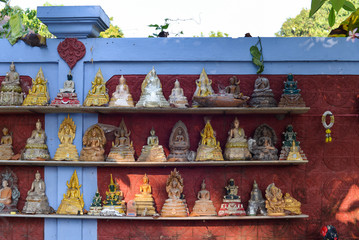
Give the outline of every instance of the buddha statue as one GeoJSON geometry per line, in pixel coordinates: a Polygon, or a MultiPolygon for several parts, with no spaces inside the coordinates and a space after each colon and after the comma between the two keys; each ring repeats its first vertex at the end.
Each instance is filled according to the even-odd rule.
{"type": "Polygon", "coordinates": [[[75,82],[73,81],[73,77],[70,70],[68,76],[67,74],[67,79],[64,83],[63,87],[57,95],[57,97],[52,101],[50,105],[59,106],[69,106],[73,107],[76,106],[80,106],[80,103],[77,97],[77,93],[75,93],[75,82]]]}
{"type": "Polygon", "coordinates": [[[106,191],[106,198],[103,202],[103,209],[100,214],[106,216],[111,215],[115,215],[111,212],[113,211],[117,212],[119,214],[125,214],[126,212],[126,204],[124,200],[123,199],[123,192],[119,190],[119,186],[114,183],[111,173],[110,183],[108,186],[108,191],[106,191]]]}
{"type": "Polygon", "coordinates": [[[210,199],[210,193],[206,188],[205,180],[204,179],[201,185],[201,189],[198,193],[197,196],[198,200],[195,201],[195,205],[194,205],[192,213],[191,212],[190,216],[215,216],[218,214],[217,213],[212,201],[210,199]]]}
{"type": "Polygon", "coordinates": [[[304,153],[301,149],[300,147],[300,143],[296,138],[297,133],[293,131],[293,127],[290,123],[286,128],[286,132],[283,132],[284,140],[283,142],[282,140],[282,148],[280,153],[279,160],[307,160],[307,159],[304,153]],[[291,155],[290,157],[288,156],[291,155]]]}
{"type": "Polygon", "coordinates": [[[168,156],[167,161],[172,162],[177,162],[175,161],[183,162],[188,161],[188,157],[190,145],[188,132],[187,129],[185,125],[182,121],[178,121],[173,128],[170,136],[169,143],[170,153],[168,156]]]}
{"type": "Polygon", "coordinates": [[[42,125],[39,119],[36,123],[36,129],[32,131],[32,135],[28,138],[26,143],[25,150],[22,156],[22,159],[27,160],[37,160],[35,161],[44,160],[49,160],[50,156],[48,151],[48,147],[46,144],[46,136],[45,132],[42,128],[42,125]]]}
{"type": "Polygon", "coordinates": [[[235,185],[234,179],[230,179],[227,186],[225,188],[226,194],[224,195],[223,202],[218,213],[219,216],[241,216],[246,215],[239,195],[238,194],[238,186],[235,185]]]}
{"type": "Polygon", "coordinates": [[[278,158],[277,154],[278,150],[275,147],[276,141],[277,143],[277,138],[275,133],[273,129],[266,124],[263,124],[256,128],[253,139],[249,139],[249,150],[252,152],[254,161],[255,160],[263,161],[267,160],[270,161],[274,160],[278,160],[278,158]]]}
{"type": "Polygon", "coordinates": [[[103,208],[102,207],[102,198],[100,194],[98,188],[93,198],[92,203],[90,207],[90,209],[88,213],[87,213],[88,215],[99,216],[103,208]]]}
{"type": "Polygon", "coordinates": [[[233,98],[238,99],[244,100],[243,101],[242,107],[247,106],[246,101],[250,100],[248,96],[244,96],[240,91],[240,85],[239,87],[240,81],[236,76],[233,76],[229,78],[230,85],[225,88],[225,93],[229,95],[233,95],[233,98]]]}
{"type": "Polygon", "coordinates": [[[92,83],[92,87],[91,88],[88,92],[87,96],[83,104],[85,106],[102,106],[108,104],[109,100],[109,96],[107,92],[106,85],[104,78],[102,74],[101,69],[99,69],[94,79],[95,80],[90,83],[92,83]]]}
{"type": "Polygon", "coordinates": [[[83,137],[83,143],[84,147],[82,149],[80,153],[80,161],[90,161],[94,162],[103,161],[105,160],[104,154],[105,150],[104,151],[104,146],[106,142],[106,138],[103,130],[99,125],[95,124],[87,129],[83,137]]]}
{"type": "Polygon", "coordinates": [[[55,153],[54,160],[64,160],[75,161],[79,160],[79,156],[76,147],[73,143],[74,137],[75,139],[76,126],[73,120],[68,116],[68,117],[64,119],[60,126],[58,133],[58,136],[61,142],[55,153]]]}
{"type": "Polygon", "coordinates": [[[160,80],[157,75],[155,69],[153,68],[147,75],[143,82],[141,86],[141,95],[140,99],[136,105],[136,107],[170,107],[169,103],[168,103],[163,94],[162,87],[160,80]]]}
{"type": "Polygon", "coordinates": [[[177,78],[174,84],[174,88],[171,90],[171,94],[169,97],[169,101],[170,105],[176,108],[187,108],[188,104],[187,98],[184,95],[183,89],[180,86],[180,84],[177,78]]]}
{"type": "Polygon", "coordinates": [[[114,143],[113,141],[112,143],[112,147],[108,156],[106,160],[106,161],[113,162],[134,162],[135,160],[134,156],[135,150],[134,152],[133,144],[130,138],[131,131],[128,130],[125,124],[124,119],[122,119],[122,120],[119,127],[115,132],[114,134],[116,138],[114,143]]]}
{"type": "Polygon", "coordinates": [[[276,187],[274,183],[273,183],[269,185],[266,190],[266,195],[265,195],[267,200],[265,202],[266,207],[268,216],[283,216],[285,215],[284,211],[285,203],[283,197],[283,195],[280,189],[276,187]]]}
{"type": "Polygon", "coordinates": [[[204,128],[201,132],[201,140],[198,147],[195,161],[217,161],[224,160],[223,158],[222,151],[220,145],[220,144],[216,139],[215,134],[209,120],[206,120],[206,123],[204,128]]]}
{"type": "Polygon", "coordinates": [[[284,197],[284,201],[285,205],[284,208],[285,212],[289,212],[287,213],[293,215],[298,215],[302,214],[301,209],[301,203],[297,200],[292,197],[291,196],[289,193],[286,193],[284,197]]]}
{"type": "Polygon", "coordinates": [[[297,88],[297,81],[294,81],[292,73],[287,76],[287,80],[288,81],[284,82],[284,88],[283,93],[281,96],[280,103],[279,101],[278,107],[305,107],[305,103],[300,93],[301,90],[297,88]]]}
{"type": "Polygon", "coordinates": [[[81,194],[80,189],[82,185],[79,185],[79,182],[76,169],[71,177],[70,182],[69,184],[68,180],[66,184],[67,188],[66,194],[63,194],[63,198],[60,205],[57,210],[55,214],[67,214],[76,215],[80,214],[83,215],[84,202],[83,198],[83,194],[81,194]]]}
{"type": "Polygon", "coordinates": [[[150,184],[149,183],[149,179],[146,174],[145,174],[142,179],[142,183],[140,187],[140,193],[135,195],[135,199],[134,200],[136,204],[136,211],[137,215],[142,216],[151,216],[156,215],[155,203],[152,194],[152,189],[150,184]]]}
{"type": "Polygon", "coordinates": [[[126,79],[125,79],[122,74],[120,80],[119,78],[119,83],[116,87],[116,89],[113,93],[110,101],[109,104],[110,107],[134,107],[134,103],[132,97],[132,96],[130,93],[129,88],[126,82],[126,79]]]}
{"type": "Polygon", "coordinates": [[[22,106],[39,105],[43,105],[41,106],[47,105],[50,99],[50,98],[47,86],[47,81],[44,76],[42,68],[40,66],[40,69],[36,76],[35,80],[32,80],[32,86],[23,102],[22,106]]]}
{"type": "Polygon", "coordinates": [[[13,156],[14,154],[12,144],[12,136],[9,132],[8,128],[4,127],[2,130],[3,136],[1,137],[0,146],[0,160],[10,160],[13,156]]]}
{"type": "Polygon", "coordinates": [[[136,160],[139,162],[165,162],[166,158],[162,145],[159,145],[159,141],[157,136],[155,135],[155,131],[153,127],[150,132],[150,135],[147,139],[147,145],[144,145],[142,149],[140,157],[136,160]]]}
{"type": "Polygon", "coordinates": [[[239,127],[240,125],[238,118],[236,117],[232,124],[231,130],[228,133],[227,143],[226,144],[224,154],[225,159],[230,161],[243,160],[250,160],[251,158],[251,154],[248,148],[248,143],[243,129],[239,127]]]}
{"type": "Polygon", "coordinates": [[[33,214],[48,214],[52,212],[53,210],[49,205],[48,199],[45,192],[46,188],[45,183],[42,178],[41,180],[41,175],[38,170],[35,174],[35,178],[32,184],[30,189],[27,193],[26,202],[22,211],[22,213],[33,214]]]}
{"type": "MultiPolygon", "coordinates": [[[[203,68],[199,78],[195,81],[196,85],[196,89],[193,96],[204,97],[206,97],[214,94],[214,92],[211,86],[212,82],[213,81],[209,79],[206,72],[205,73],[205,69],[203,68]]],[[[199,105],[197,102],[192,99],[192,107],[198,107],[199,105]]]]}
{"type": "Polygon", "coordinates": [[[300,147],[296,146],[295,141],[293,141],[292,146],[290,149],[287,159],[287,160],[292,161],[299,161],[303,160],[303,159],[299,150],[299,148],[300,147]]]}
{"type": "Polygon", "coordinates": [[[261,190],[258,188],[258,184],[254,180],[253,186],[250,197],[250,199],[248,202],[248,206],[246,212],[248,216],[253,216],[260,215],[264,216],[268,214],[267,213],[265,206],[265,201],[263,198],[261,190]]]}
{"type": "Polygon", "coordinates": [[[183,180],[179,173],[176,169],[173,170],[167,180],[166,185],[166,191],[168,194],[168,198],[165,202],[161,210],[161,216],[164,217],[187,217],[188,215],[187,205],[184,198],[183,194],[183,180]]]}
{"type": "Polygon", "coordinates": [[[1,172],[0,177],[1,186],[0,193],[0,213],[18,213],[17,204],[20,197],[20,191],[18,190],[17,183],[18,179],[14,172],[9,169],[10,168],[4,168],[6,169],[1,172]]]}
{"type": "Polygon", "coordinates": [[[254,91],[251,97],[249,104],[254,107],[277,107],[277,103],[275,99],[274,100],[274,95],[270,87],[269,81],[267,78],[263,77],[258,77],[255,82],[254,89],[254,91]]]}
{"type": "Polygon", "coordinates": [[[0,101],[0,105],[6,105],[4,106],[13,105],[22,105],[24,97],[24,94],[20,85],[20,79],[19,75],[15,70],[15,66],[13,62],[12,62],[10,66],[10,72],[7,72],[4,79],[1,83],[0,101]]]}

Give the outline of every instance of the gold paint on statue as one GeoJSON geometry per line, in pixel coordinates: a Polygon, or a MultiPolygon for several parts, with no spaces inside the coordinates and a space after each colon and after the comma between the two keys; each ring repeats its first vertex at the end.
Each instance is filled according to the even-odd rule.
{"type": "Polygon", "coordinates": [[[302,214],[301,209],[301,203],[297,200],[292,197],[291,196],[289,193],[286,193],[284,197],[284,199],[285,205],[284,210],[289,211],[291,214],[298,215],[302,214]]]}
{"type": "Polygon", "coordinates": [[[147,145],[144,145],[142,149],[141,154],[137,161],[142,162],[164,162],[167,160],[163,149],[162,145],[159,145],[159,141],[157,136],[155,134],[155,130],[152,128],[150,132],[150,136],[147,139],[147,145]]]}
{"type": "Polygon", "coordinates": [[[40,66],[40,69],[36,76],[36,77],[35,81],[33,78],[32,82],[32,86],[23,102],[22,106],[39,105],[47,105],[50,99],[50,98],[47,87],[47,81],[44,76],[42,68],[40,66]]]}
{"type": "Polygon", "coordinates": [[[83,144],[84,146],[81,151],[80,156],[80,161],[104,161],[104,146],[106,142],[106,138],[103,129],[98,125],[96,124],[87,129],[83,137],[83,144]]]}
{"type": "Polygon", "coordinates": [[[152,216],[156,214],[156,210],[154,206],[154,200],[152,194],[152,189],[148,179],[147,174],[145,174],[142,179],[143,182],[140,187],[140,194],[136,194],[134,200],[136,204],[136,211],[137,215],[142,216],[152,216]]]}
{"type": "Polygon", "coordinates": [[[290,146],[290,151],[288,155],[287,160],[293,161],[297,160],[300,161],[304,159],[302,157],[298,146],[296,146],[294,139],[291,148],[290,146]]]}
{"type": "Polygon", "coordinates": [[[212,200],[210,200],[210,193],[206,188],[205,180],[204,179],[201,185],[201,189],[198,193],[197,196],[198,200],[195,201],[195,205],[194,205],[192,213],[191,212],[190,216],[216,216],[217,214],[216,210],[213,204],[212,200]]]}
{"type": "Polygon", "coordinates": [[[111,176],[110,183],[108,186],[108,191],[106,191],[106,198],[103,202],[103,209],[113,209],[117,211],[121,214],[125,214],[126,212],[126,207],[125,202],[123,199],[123,192],[118,189],[118,185],[115,184],[113,180],[112,173],[111,176]]]}
{"type": "Polygon", "coordinates": [[[86,106],[102,106],[109,103],[109,96],[107,92],[106,85],[104,78],[102,74],[101,69],[99,69],[95,77],[94,81],[91,82],[92,86],[88,93],[83,105],[86,106]]]}
{"type": "Polygon", "coordinates": [[[265,195],[267,200],[265,202],[266,207],[268,216],[283,216],[285,215],[284,210],[285,206],[285,202],[283,198],[283,195],[280,189],[276,187],[274,183],[273,183],[269,185],[266,190],[266,195],[265,195]]]}
{"type": "Polygon", "coordinates": [[[79,159],[78,152],[75,145],[73,143],[74,137],[75,139],[76,126],[73,120],[68,116],[68,117],[64,119],[60,126],[58,133],[58,136],[61,142],[55,154],[54,159],[55,160],[72,160],[76,161],[79,159]]]}
{"type": "Polygon", "coordinates": [[[0,148],[0,160],[10,160],[14,154],[12,144],[12,136],[9,132],[8,128],[4,127],[2,131],[3,132],[3,136],[1,137],[0,148]]]}

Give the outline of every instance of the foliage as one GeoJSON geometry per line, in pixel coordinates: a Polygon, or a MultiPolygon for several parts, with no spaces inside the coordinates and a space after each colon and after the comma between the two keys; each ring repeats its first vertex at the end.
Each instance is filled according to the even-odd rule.
{"type": "MultiPolygon", "coordinates": [[[[214,32],[216,31],[210,31],[210,34],[209,32],[208,37],[229,37],[229,34],[225,33],[224,33],[220,31],[214,32]]],[[[192,36],[195,37],[206,37],[203,33],[202,31],[200,36],[192,36]]]]}
{"type": "MultiPolygon", "coordinates": [[[[150,27],[154,27],[156,32],[155,32],[148,36],[149,38],[160,37],[167,37],[169,34],[169,32],[167,31],[170,25],[170,21],[179,21],[177,20],[172,20],[168,18],[165,18],[165,23],[163,25],[155,24],[151,24],[147,26],[150,27]]],[[[179,36],[183,34],[183,31],[181,31],[177,33],[176,32],[175,36],[179,36]]]]}
{"type": "MultiPolygon", "coordinates": [[[[100,38],[122,38],[124,37],[124,33],[122,31],[117,25],[112,25],[110,22],[110,27],[106,30],[100,33],[100,38]]],[[[113,19],[111,16],[110,21],[113,21],[113,19]]]]}
{"type": "Polygon", "coordinates": [[[259,67],[257,71],[257,74],[259,74],[263,72],[264,70],[264,63],[262,50],[262,46],[260,37],[258,37],[258,41],[255,45],[250,47],[250,52],[252,56],[252,61],[255,65],[259,67]],[[257,47],[259,44],[260,48],[260,49],[257,47]]]}

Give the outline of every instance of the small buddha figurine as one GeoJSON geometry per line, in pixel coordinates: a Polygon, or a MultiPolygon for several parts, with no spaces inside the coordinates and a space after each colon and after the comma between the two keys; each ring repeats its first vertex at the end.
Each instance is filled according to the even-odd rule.
{"type": "Polygon", "coordinates": [[[258,214],[263,216],[267,215],[267,212],[265,206],[265,201],[263,198],[261,190],[258,188],[258,184],[254,180],[253,186],[250,197],[250,199],[248,202],[248,207],[246,211],[247,215],[250,216],[255,216],[258,214]]]}
{"type": "Polygon", "coordinates": [[[32,86],[23,102],[22,106],[39,105],[43,105],[41,106],[47,105],[50,99],[50,98],[47,86],[47,81],[44,76],[42,68],[40,66],[40,69],[36,76],[35,81],[33,78],[32,82],[32,86]]]}
{"type": "Polygon", "coordinates": [[[3,160],[10,160],[14,154],[12,144],[12,136],[9,132],[8,128],[4,127],[2,130],[3,136],[1,137],[0,146],[0,159],[3,160]]]}
{"type": "Polygon", "coordinates": [[[178,171],[174,169],[167,180],[166,185],[166,191],[168,194],[168,198],[165,202],[161,210],[161,216],[164,217],[186,217],[188,216],[187,209],[187,203],[186,205],[185,200],[183,197],[183,180],[181,176],[178,171]]]}
{"type": "Polygon", "coordinates": [[[299,148],[300,147],[296,146],[294,139],[288,155],[287,160],[292,161],[302,161],[303,159],[299,150],[299,148]]]}
{"type": "Polygon", "coordinates": [[[102,207],[102,198],[100,194],[98,188],[93,198],[92,203],[89,210],[88,215],[99,216],[103,208],[102,207]]]}
{"type": "Polygon", "coordinates": [[[267,200],[265,202],[266,207],[268,214],[268,216],[283,216],[285,215],[284,211],[285,203],[283,197],[283,195],[280,189],[276,187],[274,183],[273,183],[269,185],[266,190],[266,195],[265,195],[267,200]]]}
{"type": "MultiPolygon", "coordinates": [[[[196,89],[193,96],[206,97],[214,94],[214,92],[211,86],[212,82],[213,81],[209,79],[206,72],[205,71],[204,67],[200,75],[200,78],[195,81],[196,85],[196,89]]],[[[197,102],[192,99],[192,106],[194,107],[198,107],[199,105],[197,102]]]]}
{"type": "Polygon", "coordinates": [[[206,124],[204,128],[201,132],[201,140],[198,147],[195,161],[219,161],[224,160],[223,158],[222,151],[220,145],[220,144],[216,139],[215,134],[209,120],[206,120],[206,124]]]}
{"type": "Polygon", "coordinates": [[[301,90],[297,88],[297,81],[294,81],[292,73],[287,76],[287,80],[288,81],[284,82],[285,87],[284,88],[283,93],[281,96],[280,103],[279,101],[278,107],[305,107],[305,103],[300,93],[301,90]]]}
{"type": "Polygon", "coordinates": [[[109,100],[109,96],[107,92],[106,85],[104,78],[102,74],[101,69],[99,69],[94,79],[95,80],[91,82],[92,86],[88,93],[86,98],[83,104],[85,106],[102,106],[108,104],[109,100]]]}
{"type": "Polygon", "coordinates": [[[169,142],[170,154],[169,154],[167,159],[169,162],[173,162],[177,161],[182,162],[188,161],[188,157],[190,145],[188,131],[187,132],[187,127],[185,125],[182,121],[178,121],[173,128],[170,137],[169,142]]]}
{"type": "Polygon", "coordinates": [[[0,177],[1,186],[0,193],[0,213],[18,213],[17,204],[20,197],[20,193],[18,189],[17,184],[18,179],[14,172],[9,169],[10,168],[4,168],[6,169],[1,172],[0,177]]]}
{"type": "Polygon", "coordinates": [[[244,96],[240,91],[240,85],[239,87],[240,81],[236,76],[233,76],[229,78],[230,85],[225,88],[225,90],[226,94],[233,95],[233,98],[238,99],[244,100],[242,101],[245,102],[241,105],[243,106],[247,106],[246,100],[247,102],[249,99],[249,97],[248,96],[244,96]]]}
{"type": "Polygon", "coordinates": [[[217,213],[212,201],[210,199],[210,193],[206,188],[205,180],[204,179],[201,185],[201,189],[198,193],[197,196],[198,200],[195,201],[195,205],[194,205],[192,213],[191,212],[190,216],[215,216],[218,214],[217,213]]]}
{"type": "Polygon", "coordinates": [[[286,193],[284,197],[285,206],[284,208],[285,212],[287,212],[292,215],[298,215],[302,214],[301,209],[301,203],[297,200],[292,197],[291,196],[289,193],[286,193]]]}
{"type": "Polygon", "coordinates": [[[254,89],[254,91],[251,97],[249,104],[254,107],[277,107],[277,103],[275,99],[274,100],[274,95],[270,87],[269,81],[267,78],[263,77],[258,77],[255,82],[254,89]]]}
{"type": "Polygon", "coordinates": [[[42,125],[39,119],[36,123],[36,129],[32,131],[30,138],[28,138],[26,143],[25,150],[23,154],[22,159],[27,160],[49,160],[50,156],[48,151],[48,147],[46,144],[46,136],[45,132],[42,128],[42,125]]]}
{"type": "Polygon", "coordinates": [[[126,212],[126,204],[124,200],[123,199],[123,192],[119,190],[118,185],[115,184],[112,177],[112,173],[110,176],[110,183],[108,186],[108,191],[106,191],[106,198],[103,202],[103,210],[101,211],[101,215],[112,215],[125,214],[126,212]],[[113,211],[119,214],[116,214],[112,213],[113,211]]]}
{"type": "Polygon", "coordinates": [[[140,99],[136,105],[136,107],[170,107],[169,103],[168,103],[163,94],[162,87],[160,80],[157,75],[155,69],[153,68],[147,75],[143,82],[141,86],[141,95],[140,99]]]}
{"type": "Polygon", "coordinates": [[[73,120],[68,116],[61,124],[58,132],[58,136],[61,142],[55,153],[54,160],[71,160],[75,161],[79,160],[79,156],[76,147],[73,143],[74,137],[75,139],[76,126],[73,120]]]}
{"type": "Polygon", "coordinates": [[[79,215],[77,214],[83,215],[84,202],[83,198],[83,194],[81,194],[80,189],[82,185],[79,184],[79,182],[76,169],[71,177],[70,182],[69,184],[68,180],[66,184],[67,188],[66,194],[63,194],[63,198],[60,205],[57,209],[56,214],[64,214],[79,215]]]}
{"type": "Polygon", "coordinates": [[[95,124],[87,129],[83,137],[83,144],[84,146],[81,151],[80,156],[80,161],[93,161],[91,162],[104,161],[105,159],[104,155],[105,149],[104,151],[104,146],[106,142],[106,138],[103,130],[99,125],[95,124]]]}
{"type": "Polygon", "coordinates": [[[277,154],[278,150],[275,147],[276,141],[277,143],[277,138],[275,133],[273,129],[266,124],[263,124],[256,128],[253,139],[249,139],[249,150],[252,152],[254,161],[255,160],[263,161],[267,160],[270,161],[274,160],[278,160],[278,158],[277,154]]]}
{"type": "Polygon", "coordinates": [[[227,142],[225,147],[224,156],[226,160],[234,161],[237,160],[250,160],[251,158],[251,154],[248,148],[248,143],[243,129],[239,127],[240,125],[238,118],[236,117],[232,124],[232,127],[228,134],[227,142]]]}
{"type": "Polygon", "coordinates": [[[134,200],[136,204],[136,211],[137,215],[142,216],[151,216],[156,215],[155,203],[152,194],[152,189],[150,184],[149,183],[149,179],[146,174],[145,174],[142,179],[142,183],[140,187],[140,193],[135,195],[135,199],[134,200]]]}
{"type": "Polygon", "coordinates": [[[239,216],[246,215],[239,195],[238,194],[238,186],[235,185],[234,179],[230,179],[227,186],[225,188],[226,193],[223,199],[223,202],[218,213],[219,216],[230,216],[234,215],[235,216],[239,216]]]}
{"type": "Polygon", "coordinates": [[[128,130],[125,124],[124,119],[122,119],[122,120],[119,127],[115,132],[114,134],[116,138],[114,143],[113,141],[112,143],[112,147],[108,156],[106,160],[106,161],[113,162],[133,162],[135,161],[134,156],[135,150],[134,152],[133,143],[130,139],[130,137],[131,131],[128,130]]]}
{"type": "Polygon", "coordinates": [[[6,73],[4,80],[1,83],[0,101],[0,105],[22,105],[24,97],[24,94],[20,85],[20,79],[19,75],[15,70],[15,66],[13,62],[12,62],[10,66],[10,72],[6,73]]]}
{"type": "Polygon", "coordinates": [[[284,140],[282,143],[282,148],[280,153],[279,160],[307,160],[307,159],[303,151],[300,147],[300,143],[296,138],[297,133],[293,131],[293,127],[290,123],[286,128],[286,132],[283,132],[284,140]],[[289,158],[289,154],[291,155],[289,158]]]}
{"type": "Polygon", "coordinates": [[[41,175],[38,170],[35,174],[35,178],[32,184],[30,189],[27,193],[26,202],[22,211],[22,213],[33,214],[48,214],[54,210],[49,206],[49,204],[48,199],[45,192],[46,188],[45,183],[41,178],[41,175]]]}
{"type": "Polygon", "coordinates": [[[120,80],[119,78],[119,83],[116,87],[116,89],[114,93],[113,93],[110,101],[109,104],[110,107],[134,107],[134,103],[132,97],[132,96],[130,93],[129,88],[126,82],[126,79],[125,79],[122,74],[120,80]]]}
{"type": "Polygon", "coordinates": [[[140,162],[165,162],[166,158],[162,145],[159,145],[159,141],[157,136],[155,135],[155,131],[153,127],[150,132],[150,136],[147,139],[147,145],[144,145],[142,149],[141,154],[137,161],[140,162]]]}
{"type": "Polygon", "coordinates": [[[174,84],[174,88],[171,90],[171,94],[169,97],[169,102],[171,106],[178,108],[187,108],[188,104],[187,98],[184,95],[183,89],[180,86],[180,84],[177,78],[174,84]]]}
{"type": "Polygon", "coordinates": [[[69,74],[67,75],[67,79],[64,83],[63,88],[59,90],[59,93],[58,93],[56,98],[52,101],[50,105],[61,106],[72,106],[70,107],[76,106],[80,106],[80,103],[75,92],[75,82],[73,81],[73,77],[70,70],[69,74]]]}

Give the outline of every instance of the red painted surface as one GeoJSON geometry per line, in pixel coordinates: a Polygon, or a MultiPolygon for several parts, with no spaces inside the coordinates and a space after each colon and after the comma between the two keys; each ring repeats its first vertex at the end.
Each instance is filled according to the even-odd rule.
{"type": "MultiPolygon", "coordinates": [[[[303,166],[194,167],[177,168],[184,179],[184,192],[190,211],[192,210],[202,179],[206,179],[207,187],[211,194],[215,207],[219,209],[224,192],[224,188],[229,178],[235,178],[244,207],[246,209],[253,181],[257,181],[263,193],[266,187],[273,182],[284,192],[288,192],[302,203],[302,212],[309,215],[309,219],[302,220],[244,221],[169,221],[165,222],[139,221],[98,221],[98,239],[105,239],[265,239],[320,239],[320,230],[323,225],[330,224],[336,227],[341,239],[355,239],[359,237],[359,229],[352,219],[344,221],[341,217],[357,217],[359,196],[352,189],[359,185],[359,134],[356,96],[359,85],[359,76],[296,76],[298,86],[302,91],[305,102],[312,109],[306,114],[289,116],[282,120],[278,120],[272,115],[237,115],[248,137],[253,135],[255,128],[264,122],[273,127],[279,140],[276,148],[281,149],[282,133],[288,124],[292,124],[309,163],[303,166]],[[332,129],[333,143],[325,143],[325,131],[321,124],[321,115],[327,110],[332,111],[335,116],[335,124],[332,129]]],[[[167,150],[172,127],[179,119],[185,123],[189,131],[191,150],[196,150],[200,139],[199,133],[204,126],[203,115],[139,114],[108,114],[99,116],[99,122],[118,126],[123,116],[128,128],[132,131],[131,138],[138,156],[153,125],[161,145],[167,150]]],[[[104,197],[111,173],[122,182],[121,187],[126,201],[133,199],[139,188],[143,174],[148,173],[158,212],[166,199],[165,182],[172,168],[98,168],[98,183],[101,195],[104,197]]],[[[172,76],[159,75],[167,100],[175,80],[179,80],[189,101],[195,89],[195,81],[199,75],[184,75],[172,76]]],[[[223,150],[234,115],[213,115],[211,122],[223,150]]],[[[140,87],[145,75],[125,76],[134,100],[138,102],[140,95],[140,87]]],[[[286,79],[284,75],[267,76],[278,101],[286,79]]],[[[237,76],[241,81],[241,91],[249,97],[252,93],[256,75],[237,76]]],[[[210,75],[216,93],[218,89],[217,84],[228,85],[229,75],[210,75]]],[[[120,76],[114,76],[108,82],[109,94],[113,92],[120,76]]],[[[113,137],[108,136],[107,154],[113,137]]]]}
{"type": "Polygon", "coordinates": [[[74,66],[75,66],[77,62],[83,58],[86,52],[86,48],[84,44],[80,41],[79,41],[75,38],[66,38],[64,41],[60,42],[60,43],[57,48],[57,50],[60,56],[68,65],[72,70],[74,66]]]}

